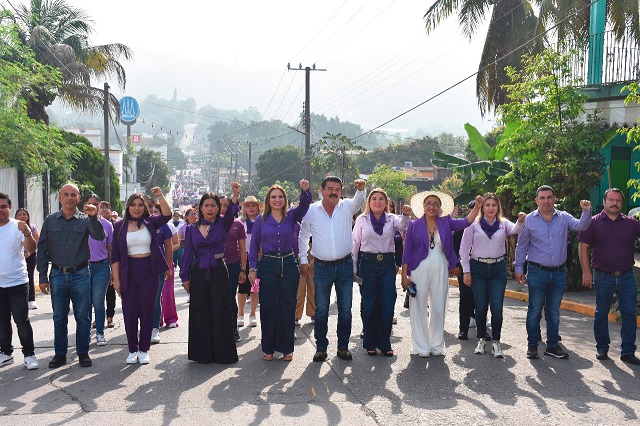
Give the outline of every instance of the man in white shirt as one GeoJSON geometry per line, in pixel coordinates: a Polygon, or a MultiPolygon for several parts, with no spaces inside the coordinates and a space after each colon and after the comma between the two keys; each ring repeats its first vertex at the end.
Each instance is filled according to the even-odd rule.
{"type": "Polygon", "coordinates": [[[335,284],[338,308],[338,323],[337,327],[338,343],[337,355],[344,360],[351,360],[352,356],[348,348],[352,319],[351,313],[353,286],[353,262],[351,257],[352,241],[352,226],[353,216],[360,210],[366,199],[365,181],[359,178],[353,182],[357,190],[354,198],[341,200],[342,190],[342,182],[338,177],[330,176],[324,179],[321,185],[322,200],[312,204],[302,222],[299,237],[299,246],[301,275],[310,276],[307,254],[309,249],[309,238],[313,236],[313,246],[310,252],[314,258],[315,305],[316,304],[314,333],[316,340],[317,351],[313,358],[314,362],[323,362],[327,357],[327,347],[328,315],[332,285],[335,284]]]}
{"type": "Polygon", "coordinates": [[[13,363],[12,329],[11,320],[12,315],[16,325],[27,369],[33,370],[39,367],[34,351],[33,331],[28,316],[28,279],[26,261],[23,253],[25,249],[32,254],[36,249],[36,243],[29,227],[26,223],[11,218],[11,201],[6,193],[0,193],[0,245],[3,249],[0,258],[0,368],[13,363]]]}

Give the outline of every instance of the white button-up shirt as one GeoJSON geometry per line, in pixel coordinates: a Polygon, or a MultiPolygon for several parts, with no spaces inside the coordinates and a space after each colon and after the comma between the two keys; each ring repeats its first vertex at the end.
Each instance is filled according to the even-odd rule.
{"type": "Polygon", "coordinates": [[[307,255],[309,248],[309,238],[313,236],[313,244],[311,252],[314,258],[327,261],[334,261],[345,257],[351,253],[352,245],[352,218],[362,207],[366,198],[366,191],[357,191],[353,198],[340,200],[334,209],[332,216],[327,213],[322,204],[322,200],[312,204],[302,222],[299,237],[300,264],[308,264],[307,255]]]}

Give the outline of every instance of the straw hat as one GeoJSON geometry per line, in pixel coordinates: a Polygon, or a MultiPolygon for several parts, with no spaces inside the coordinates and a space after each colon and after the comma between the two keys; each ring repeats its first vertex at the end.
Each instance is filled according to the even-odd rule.
{"type": "Polygon", "coordinates": [[[260,211],[261,210],[263,209],[263,203],[258,200],[255,196],[248,196],[244,198],[246,199],[239,205],[244,206],[245,204],[249,204],[254,203],[258,205],[260,211]]]}
{"type": "Polygon", "coordinates": [[[454,208],[454,202],[453,198],[449,195],[445,193],[437,191],[424,191],[414,195],[411,199],[411,207],[414,214],[416,218],[421,218],[424,214],[424,200],[429,196],[435,196],[439,198],[441,202],[441,212],[440,216],[445,216],[451,214],[454,208]]]}

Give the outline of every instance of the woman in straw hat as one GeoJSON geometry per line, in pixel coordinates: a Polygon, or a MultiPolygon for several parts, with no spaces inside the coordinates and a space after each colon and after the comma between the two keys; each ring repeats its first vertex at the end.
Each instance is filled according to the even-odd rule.
{"type": "Polygon", "coordinates": [[[373,356],[377,355],[377,348],[386,356],[390,357],[394,355],[390,339],[395,302],[397,296],[395,284],[396,271],[395,260],[395,232],[403,232],[410,223],[411,207],[407,205],[402,207],[402,216],[389,213],[389,206],[386,192],[380,188],[374,188],[369,195],[363,212],[356,220],[352,235],[353,241],[352,254],[355,276],[358,263],[358,253],[361,251],[358,276],[363,279],[361,287],[364,329],[364,338],[363,345],[368,355],[373,356]]]}
{"type": "Polygon", "coordinates": [[[300,272],[293,251],[294,224],[300,222],[307,212],[312,200],[312,195],[309,189],[309,181],[302,179],[300,183],[301,192],[299,206],[289,209],[286,191],[280,185],[272,185],[265,196],[265,212],[254,224],[249,255],[250,272],[249,280],[252,284],[256,278],[260,278],[260,288],[259,292],[263,359],[271,362],[275,351],[283,353],[283,360],[290,362],[293,358],[296,298],[300,272]],[[261,251],[262,255],[258,267],[258,256],[261,251]]]}
{"type": "MultiPolygon", "coordinates": [[[[245,307],[248,296],[250,299],[250,307],[249,324],[252,328],[257,326],[256,313],[258,302],[258,292],[251,293],[252,286],[248,279],[238,285],[238,293],[237,297],[238,307],[238,313],[237,326],[240,327],[244,326],[244,319],[245,307]]],[[[242,215],[241,220],[244,224],[246,236],[245,246],[246,244],[247,257],[250,247],[254,224],[257,218],[263,209],[263,203],[258,201],[255,196],[247,196],[242,204],[242,215]]],[[[249,270],[247,261],[246,276],[248,277],[249,270]]]]}
{"type": "Polygon", "coordinates": [[[412,332],[412,353],[424,357],[445,355],[444,332],[445,313],[448,296],[448,273],[456,267],[458,260],[453,247],[452,232],[466,228],[473,223],[484,201],[482,196],[476,196],[476,205],[466,218],[454,219],[450,215],[454,207],[453,199],[447,194],[434,191],[425,191],[412,196],[411,206],[414,213],[418,218],[410,223],[406,232],[402,271],[402,286],[406,291],[411,283],[416,291],[410,299],[410,317],[412,332]]]}

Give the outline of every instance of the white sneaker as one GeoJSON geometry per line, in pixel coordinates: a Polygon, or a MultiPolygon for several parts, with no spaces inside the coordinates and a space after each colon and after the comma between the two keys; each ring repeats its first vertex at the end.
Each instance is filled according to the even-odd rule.
{"type": "Polygon", "coordinates": [[[129,364],[134,364],[138,363],[138,352],[131,352],[133,353],[129,353],[128,358],[127,356],[126,363],[129,364]]]}
{"type": "Polygon", "coordinates": [[[168,328],[172,329],[170,328],[174,328],[178,327],[178,323],[176,322],[170,324],[169,323],[168,328]]]}
{"type": "Polygon", "coordinates": [[[255,327],[257,326],[257,322],[256,317],[251,317],[251,315],[249,319],[250,319],[249,323],[250,327],[255,327]]]}
{"type": "Polygon", "coordinates": [[[431,352],[426,352],[428,353],[419,353],[418,356],[422,358],[429,358],[431,354],[429,353],[431,352]]]}
{"type": "Polygon", "coordinates": [[[14,362],[13,355],[8,355],[2,352],[0,352],[0,367],[2,367],[13,363],[14,362]]]}
{"type": "Polygon", "coordinates": [[[190,303],[190,294],[188,294],[187,303],[190,303]]]}
{"type": "Polygon", "coordinates": [[[35,355],[25,357],[24,361],[26,369],[29,370],[35,370],[39,368],[39,364],[35,355]]]}
{"type": "Polygon", "coordinates": [[[97,346],[104,346],[108,343],[107,342],[103,334],[96,334],[96,342],[97,346]]]}
{"type": "Polygon", "coordinates": [[[478,340],[477,348],[476,346],[474,353],[477,354],[484,354],[485,352],[485,339],[482,339],[482,338],[478,340]]]}
{"type": "Polygon", "coordinates": [[[28,309],[31,310],[38,309],[38,305],[37,305],[36,301],[29,301],[28,304],[28,309]]]}
{"type": "Polygon", "coordinates": [[[145,364],[149,364],[150,362],[150,360],[148,352],[139,352],[138,356],[139,358],[139,363],[144,365],[145,364]]]}
{"type": "Polygon", "coordinates": [[[238,316],[237,321],[237,326],[239,327],[243,327],[244,325],[244,315],[242,316],[238,316]]]}
{"type": "Polygon", "coordinates": [[[494,341],[492,344],[492,353],[495,359],[496,358],[504,358],[504,355],[502,351],[501,346],[499,341],[494,341]]]}
{"type": "Polygon", "coordinates": [[[294,339],[295,341],[298,337],[296,332],[294,329],[294,339]]]}
{"type": "Polygon", "coordinates": [[[475,328],[476,326],[476,322],[475,318],[470,318],[469,327],[470,328],[475,328]]]}
{"type": "Polygon", "coordinates": [[[160,342],[159,329],[157,328],[153,328],[152,330],[151,341],[149,341],[153,344],[161,343],[160,342]]]}
{"type": "Polygon", "coordinates": [[[435,349],[431,349],[431,355],[436,356],[445,356],[445,354],[444,350],[435,349]]]}

